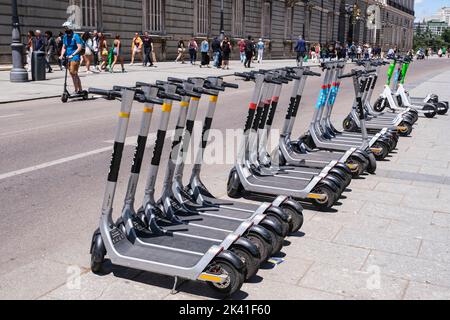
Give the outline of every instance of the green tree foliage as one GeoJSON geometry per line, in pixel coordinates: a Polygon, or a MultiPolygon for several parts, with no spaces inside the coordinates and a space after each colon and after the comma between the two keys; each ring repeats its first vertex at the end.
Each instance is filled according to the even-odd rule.
{"type": "Polygon", "coordinates": [[[450,27],[440,36],[435,36],[428,28],[424,31],[418,31],[414,36],[414,49],[417,50],[420,48],[432,48],[435,52],[441,48],[450,48],[450,27]]]}

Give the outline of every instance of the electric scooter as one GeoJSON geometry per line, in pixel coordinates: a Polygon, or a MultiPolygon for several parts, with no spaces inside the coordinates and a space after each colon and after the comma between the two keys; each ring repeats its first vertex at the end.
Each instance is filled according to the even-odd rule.
{"type": "MultiPolygon", "coordinates": [[[[161,235],[156,235],[144,246],[136,242],[131,241],[123,231],[113,222],[112,217],[114,199],[132,106],[136,94],[133,90],[123,89],[120,93],[121,105],[112,156],[102,208],[99,229],[94,233],[91,244],[91,267],[94,272],[100,272],[106,255],[110,258],[113,264],[129,267],[150,272],[154,272],[175,277],[174,291],[179,278],[206,282],[221,295],[228,296],[239,290],[244,281],[246,271],[245,264],[236,254],[219,245],[200,245],[198,241],[187,249],[182,249],[165,245],[160,240],[161,235]]],[[[91,88],[90,93],[98,94],[109,97],[119,97],[118,93],[91,88]]],[[[145,101],[152,103],[157,101],[153,99],[145,101]]]]}
{"type": "Polygon", "coordinates": [[[69,57],[65,56],[62,62],[63,67],[64,65],[65,71],[64,86],[63,93],[61,97],[61,101],[64,103],[68,102],[69,99],[80,99],[87,100],[88,98],[88,91],[86,90],[82,90],[81,92],[75,93],[70,93],[68,90],[68,86],[67,82],[68,76],[69,63],[68,58],[69,57]]]}

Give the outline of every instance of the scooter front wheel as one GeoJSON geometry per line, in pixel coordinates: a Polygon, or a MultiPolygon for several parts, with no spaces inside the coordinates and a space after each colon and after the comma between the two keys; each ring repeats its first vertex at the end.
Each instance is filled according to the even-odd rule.
{"type": "Polygon", "coordinates": [[[242,188],[243,188],[238,174],[235,168],[233,168],[230,172],[227,185],[227,193],[230,198],[237,199],[241,198],[242,194],[242,188]]]}
{"type": "Polygon", "coordinates": [[[373,107],[376,112],[383,112],[386,106],[386,99],[381,97],[379,98],[378,98],[373,107]]]}
{"type": "Polygon", "coordinates": [[[104,260],[106,255],[106,251],[101,234],[99,230],[98,230],[94,233],[90,252],[91,254],[91,262],[90,264],[92,272],[96,273],[97,274],[101,273],[104,260]]]}
{"type": "Polygon", "coordinates": [[[259,261],[248,252],[245,250],[241,248],[232,248],[231,251],[237,255],[239,257],[246,267],[247,271],[245,277],[246,281],[247,280],[251,278],[256,275],[259,269],[259,261]]]}

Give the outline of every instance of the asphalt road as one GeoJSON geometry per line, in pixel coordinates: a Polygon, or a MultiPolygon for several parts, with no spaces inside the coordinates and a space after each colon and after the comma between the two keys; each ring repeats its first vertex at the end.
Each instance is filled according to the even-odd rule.
{"type": "MultiPolygon", "coordinates": [[[[63,104],[57,99],[49,99],[0,106],[0,227],[2,238],[0,249],[0,277],[19,267],[45,257],[52,257],[56,260],[88,268],[90,240],[93,230],[97,228],[110,156],[112,142],[120,103],[101,100],[82,101],[63,104]]],[[[221,130],[242,128],[253,85],[239,81],[241,88],[237,91],[228,91],[220,97],[213,127],[221,130]]],[[[308,82],[295,131],[298,135],[305,130],[311,118],[321,79],[312,77],[308,82]]],[[[231,166],[227,163],[204,166],[203,178],[206,185],[220,197],[226,195],[226,179],[231,166]]],[[[450,60],[431,60],[426,62],[414,63],[409,73],[408,84],[418,84],[422,80],[438,74],[443,69],[443,62],[448,68],[450,60]]],[[[335,122],[339,128],[344,116],[349,112],[353,96],[351,80],[345,80],[336,107],[335,122]]],[[[123,162],[115,205],[116,217],[121,208],[129,170],[132,148],[130,144],[126,149],[127,156],[123,162]]],[[[281,128],[289,98],[290,86],[284,89],[280,102],[280,108],[273,128],[281,128]]],[[[136,104],[131,117],[129,136],[137,135],[141,106],[136,104]]],[[[154,115],[151,132],[155,133],[160,113],[159,109],[154,115]]],[[[206,109],[206,102],[202,101],[197,119],[202,120],[206,109]]],[[[172,129],[179,106],[175,106],[170,125],[172,129]]],[[[142,177],[139,189],[138,204],[142,196],[144,177],[142,177]]],[[[146,151],[145,163],[149,162],[151,146],[146,151]]],[[[383,75],[376,92],[380,92],[385,79],[383,75]]],[[[162,164],[167,162],[167,149],[162,164]]],[[[143,173],[147,171],[148,166],[144,164],[143,173]]],[[[228,149],[231,142],[227,140],[228,149]]],[[[163,177],[160,173],[160,183],[163,177]]]]}

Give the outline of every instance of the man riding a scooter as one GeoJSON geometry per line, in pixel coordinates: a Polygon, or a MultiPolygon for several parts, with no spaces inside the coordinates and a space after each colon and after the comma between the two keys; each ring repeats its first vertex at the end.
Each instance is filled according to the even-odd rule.
{"type": "Polygon", "coordinates": [[[63,38],[63,45],[60,58],[62,60],[66,57],[66,66],[72,78],[75,89],[75,94],[80,94],[83,92],[80,77],[79,79],[78,71],[80,64],[80,58],[82,51],[82,41],[79,35],[73,32],[73,27],[72,22],[68,21],[63,24],[63,26],[65,29],[65,34],[63,38]]]}

